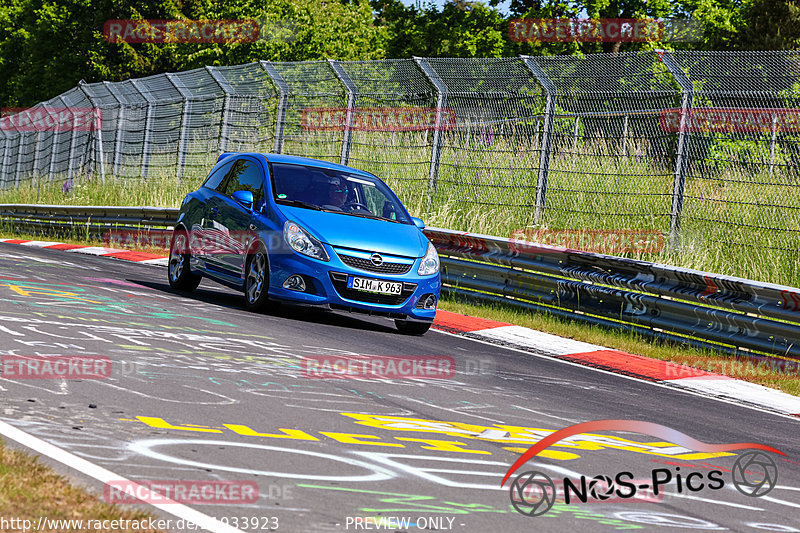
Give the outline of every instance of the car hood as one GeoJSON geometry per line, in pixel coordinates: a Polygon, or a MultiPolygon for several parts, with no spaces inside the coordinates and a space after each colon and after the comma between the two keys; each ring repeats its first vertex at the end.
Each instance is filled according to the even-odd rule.
{"type": "Polygon", "coordinates": [[[410,257],[422,257],[426,251],[426,241],[420,230],[414,224],[404,224],[313,210],[283,205],[278,205],[281,212],[288,218],[300,224],[323,242],[333,246],[410,257]]]}

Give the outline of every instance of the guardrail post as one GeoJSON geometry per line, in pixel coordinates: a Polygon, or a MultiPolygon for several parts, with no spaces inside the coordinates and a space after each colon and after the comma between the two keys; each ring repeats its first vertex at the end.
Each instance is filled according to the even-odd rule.
{"type": "Polygon", "coordinates": [[[79,83],[79,88],[89,101],[92,109],[91,115],[92,121],[89,127],[90,134],[95,135],[95,140],[97,145],[99,165],[102,184],[105,184],[105,174],[103,138],[102,121],[102,112],[95,102],[94,98],[86,88],[86,84],[81,80],[79,83]],[[97,118],[99,118],[100,127],[98,130],[94,127],[98,122],[97,118]],[[95,117],[95,111],[100,111],[100,116],[99,117],[95,117]]]}
{"type": "Polygon", "coordinates": [[[348,164],[351,145],[353,113],[355,106],[357,87],[348,74],[343,68],[339,62],[328,58],[329,65],[340,82],[344,85],[348,92],[346,116],[346,120],[341,149],[340,164],[344,165],[348,164]]]}
{"type": "Polygon", "coordinates": [[[275,68],[270,61],[261,60],[260,64],[267,74],[278,91],[279,98],[276,117],[276,126],[273,152],[277,154],[282,153],[284,140],[285,117],[288,104],[289,87],[282,76],[275,68]]]}
{"type": "Polygon", "coordinates": [[[685,186],[688,163],[692,105],[694,92],[692,82],[675,60],[671,52],[662,50],[656,51],[662,62],[672,75],[681,88],[682,98],[675,166],[669,239],[670,247],[674,249],[679,246],[680,229],[685,193],[685,186]]]}
{"type": "Polygon", "coordinates": [[[557,92],[554,84],[542,69],[540,65],[530,56],[520,56],[521,60],[537,80],[544,91],[546,96],[544,114],[542,138],[540,151],[539,166],[535,205],[534,220],[535,225],[541,223],[546,205],[547,185],[549,173],[550,154],[552,145],[553,127],[557,92]]]}
{"type": "Polygon", "coordinates": [[[147,107],[142,154],[141,169],[142,178],[147,178],[149,171],[150,148],[152,133],[152,124],[154,112],[154,98],[141,85],[141,81],[136,78],[131,80],[133,86],[147,102],[147,107]]]}
{"type": "Polygon", "coordinates": [[[437,104],[436,115],[432,144],[428,186],[428,203],[427,208],[429,212],[432,209],[437,188],[439,168],[442,144],[442,115],[447,105],[448,94],[448,90],[447,86],[430,64],[426,58],[414,57],[414,60],[427,78],[437,91],[437,104]]]}
{"type": "Polygon", "coordinates": [[[123,137],[123,125],[126,119],[125,114],[125,110],[126,108],[122,101],[115,92],[115,84],[110,82],[104,81],[104,84],[111,95],[117,102],[118,106],[117,122],[116,127],[113,166],[113,175],[115,178],[119,175],[119,171],[121,163],[121,157],[122,153],[121,149],[123,137]]]}
{"type": "Polygon", "coordinates": [[[178,75],[171,73],[166,73],[166,77],[170,82],[179,92],[183,99],[183,107],[181,121],[181,127],[179,139],[179,147],[177,155],[177,164],[176,177],[179,182],[183,178],[186,162],[186,155],[188,148],[189,122],[190,116],[192,112],[192,106],[193,100],[192,95],[180,79],[178,75]]]}
{"type": "Polygon", "coordinates": [[[236,92],[230,84],[215,67],[205,66],[206,69],[223,92],[224,95],[220,129],[220,133],[219,148],[220,152],[225,152],[227,149],[230,126],[229,122],[230,118],[231,98],[236,92]]]}

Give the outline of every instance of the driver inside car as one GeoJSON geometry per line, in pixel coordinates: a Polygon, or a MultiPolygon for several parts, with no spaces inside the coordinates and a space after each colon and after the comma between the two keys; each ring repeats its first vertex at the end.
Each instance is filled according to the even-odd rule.
{"type": "Polygon", "coordinates": [[[322,207],[326,209],[331,209],[341,211],[347,200],[349,190],[346,181],[338,177],[334,177],[329,180],[328,196],[327,201],[322,207]]]}

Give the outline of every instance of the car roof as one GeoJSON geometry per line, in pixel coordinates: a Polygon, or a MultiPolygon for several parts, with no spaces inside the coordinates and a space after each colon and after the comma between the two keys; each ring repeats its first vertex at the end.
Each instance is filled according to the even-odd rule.
{"type": "Polygon", "coordinates": [[[351,167],[316,159],[282,154],[266,153],[240,152],[225,152],[219,155],[217,162],[221,161],[226,158],[233,155],[239,155],[260,156],[266,159],[268,162],[275,163],[300,164],[314,166],[327,169],[338,170],[370,177],[376,177],[367,172],[351,167]]]}

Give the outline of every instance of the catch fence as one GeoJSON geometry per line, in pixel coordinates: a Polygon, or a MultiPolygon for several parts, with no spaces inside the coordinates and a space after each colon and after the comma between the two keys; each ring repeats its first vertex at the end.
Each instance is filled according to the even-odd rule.
{"type": "Polygon", "coordinates": [[[759,278],[758,264],[777,264],[784,284],[800,280],[797,252],[800,248],[800,52],[645,51],[617,54],[479,59],[422,58],[360,62],[319,61],[284,63],[265,61],[231,67],[211,67],[113,83],[86,83],[28,110],[4,118],[0,130],[0,188],[10,188],[32,183],[64,182],[66,191],[77,179],[110,180],[174,179],[179,184],[201,179],[221,151],[279,152],[345,163],[384,177],[414,213],[429,217],[439,226],[505,236],[527,229],[655,230],[669,237],[672,263],[709,269],[719,264],[732,265],[725,273],[759,278]]]}

